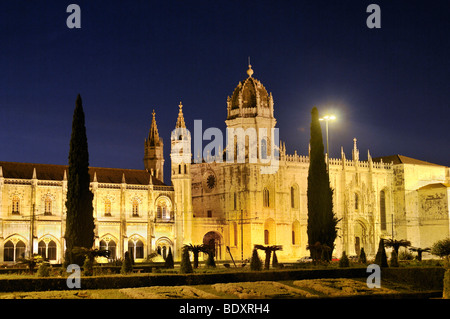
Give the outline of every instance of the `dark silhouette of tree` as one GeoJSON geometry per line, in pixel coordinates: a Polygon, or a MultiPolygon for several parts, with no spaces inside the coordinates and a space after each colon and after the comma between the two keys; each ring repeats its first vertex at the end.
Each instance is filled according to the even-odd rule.
{"type": "Polygon", "coordinates": [[[180,266],[180,273],[192,273],[193,271],[193,269],[190,261],[189,250],[185,245],[182,249],[182,256],[180,266]]]}
{"type": "Polygon", "coordinates": [[[319,260],[323,258],[327,261],[331,260],[332,252],[334,248],[334,242],[337,236],[337,225],[339,221],[333,212],[333,203],[332,201],[333,191],[330,186],[329,177],[325,160],[324,148],[318,110],[315,106],[311,112],[312,117],[310,131],[310,161],[308,175],[308,187],[307,192],[308,214],[307,235],[308,233],[308,244],[311,248],[317,243],[331,248],[330,252],[326,254],[321,254],[325,250],[318,251],[314,249],[310,249],[311,257],[315,260],[319,260]]]}
{"type": "Polygon", "coordinates": [[[72,129],[70,142],[68,174],[68,184],[66,204],[67,211],[65,237],[67,252],[66,256],[69,260],[64,263],[69,264],[74,263],[80,265],[85,261],[79,257],[73,257],[72,251],[74,247],[83,247],[89,249],[93,248],[94,238],[93,195],[90,189],[89,160],[88,145],[85,124],[85,117],[82,105],[81,95],[78,95],[73,116],[72,129]]]}
{"type": "Polygon", "coordinates": [[[261,259],[260,259],[256,248],[254,248],[253,251],[250,263],[250,269],[254,271],[260,271],[262,268],[262,263],[261,259]]]}
{"type": "Polygon", "coordinates": [[[207,253],[207,248],[204,244],[200,245],[196,245],[190,244],[189,245],[185,245],[186,248],[193,253],[194,258],[193,263],[193,268],[196,269],[198,268],[199,254],[201,252],[207,253]]]}
{"type": "Polygon", "coordinates": [[[132,262],[131,259],[130,254],[127,250],[124,255],[124,259],[122,262],[121,270],[120,273],[124,275],[132,272],[133,268],[132,262]]]}
{"type": "Polygon", "coordinates": [[[423,248],[413,247],[408,248],[412,251],[417,252],[417,256],[416,257],[418,261],[421,261],[422,259],[422,253],[425,252],[430,252],[431,250],[431,248],[425,248],[421,249],[423,248]]]}
{"type": "Polygon", "coordinates": [[[174,261],[171,247],[169,247],[169,251],[167,256],[165,260],[165,268],[172,269],[174,268],[174,261]]]}
{"type": "Polygon", "coordinates": [[[265,246],[261,245],[255,245],[254,248],[256,249],[263,250],[265,253],[265,260],[264,267],[265,269],[269,269],[270,267],[270,261],[272,252],[274,252],[278,250],[282,250],[282,246],[280,245],[265,246]]]}
{"type": "Polygon", "coordinates": [[[411,245],[411,242],[407,240],[400,240],[390,239],[386,239],[384,242],[385,247],[392,247],[395,251],[398,257],[399,248],[401,247],[405,247],[405,248],[411,245]]]}
{"type": "Polygon", "coordinates": [[[385,249],[384,240],[381,238],[379,242],[378,250],[376,255],[374,263],[380,266],[381,267],[388,267],[387,257],[385,249]]]}

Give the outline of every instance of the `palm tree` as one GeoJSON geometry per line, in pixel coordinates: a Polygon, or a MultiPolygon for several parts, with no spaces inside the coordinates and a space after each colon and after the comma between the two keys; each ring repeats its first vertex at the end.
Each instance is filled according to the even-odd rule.
{"type": "Polygon", "coordinates": [[[192,243],[188,245],[183,246],[187,249],[193,253],[194,259],[194,264],[193,268],[196,269],[198,268],[198,264],[199,254],[201,252],[207,253],[207,248],[204,244],[200,245],[193,245],[192,243]]]}
{"type": "Polygon", "coordinates": [[[398,251],[400,247],[405,247],[411,246],[411,242],[407,240],[403,240],[385,239],[384,242],[385,247],[392,247],[398,255],[398,251]]]}
{"type": "Polygon", "coordinates": [[[270,267],[270,261],[272,252],[274,252],[278,250],[282,250],[282,246],[280,245],[265,246],[261,245],[255,245],[254,248],[256,249],[263,250],[265,253],[265,264],[264,268],[267,269],[271,268],[270,267]]]}
{"type": "Polygon", "coordinates": [[[417,254],[417,260],[420,261],[422,260],[422,253],[425,252],[430,252],[431,250],[431,248],[423,248],[425,249],[414,247],[413,247],[408,248],[412,251],[417,252],[418,256],[417,254]]]}

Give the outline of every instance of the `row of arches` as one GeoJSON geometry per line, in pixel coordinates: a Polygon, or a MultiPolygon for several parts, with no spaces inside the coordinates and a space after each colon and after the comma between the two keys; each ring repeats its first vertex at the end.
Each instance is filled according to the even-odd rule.
{"type": "MultiPolygon", "coordinates": [[[[26,258],[27,248],[27,241],[19,235],[14,235],[4,241],[3,250],[3,262],[17,262],[22,258],[26,258]]],[[[45,259],[49,261],[58,261],[58,240],[47,235],[38,241],[38,249],[37,253],[45,259]]],[[[128,251],[135,260],[146,258],[145,254],[144,239],[139,236],[135,235],[128,240],[128,251]]],[[[118,258],[117,252],[118,240],[112,236],[106,235],[99,242],[99,249],[111,251],[109,259],[113,260],[118,258]]],[[[162,237],[156,241],[156,252],[166,259],[169,249],[173,249],[173,243],[168,237],[162,237]]]]}

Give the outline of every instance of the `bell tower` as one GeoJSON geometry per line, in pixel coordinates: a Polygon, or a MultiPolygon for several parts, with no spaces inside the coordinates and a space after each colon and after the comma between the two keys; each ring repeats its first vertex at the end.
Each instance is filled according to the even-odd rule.
{"type": "Polygon", "coordinates": [[[156,121],[155,115],[155,111],[153,109],[151,126],[148,137],[145,141],[145,154],[143,159],[145,168],[152,176],[154,176],[161,181],[164,181],[164,163],[163,144],[163,140],[159,136],[156,121]]]}
{"type": "Polygon", "coordinates": [[[192,205],[191,172],[191,136],[189,130],[187,130],[182,109],[184,107],[180,101],[178,117],[175,128],[172,132],[171,137],[171,178],[174,189],[174,200],[176,209],[177,227],[176,244],[175,242],[176,249],[181,251],[183,245],[191,242],[193,211],[192,205]]]}

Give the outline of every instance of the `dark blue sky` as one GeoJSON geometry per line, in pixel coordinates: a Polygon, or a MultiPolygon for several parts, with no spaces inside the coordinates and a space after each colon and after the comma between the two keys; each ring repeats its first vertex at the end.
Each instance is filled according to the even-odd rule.
{"type": "Polygon", "coordinates": [[[315,105],[322,114],[331,109],[339,119],[330,125],[330,152],[332,157],[340,157],[340,146],[351,158],[352,138],[357,137],[362,160],[369,149],[373,157],[398,154],[450,166],[449,129],[450,19],[449,0],[419,1],[134,1],[36,1],[6,0],[0,3],[0,159],[6,161],[67,164],[72,116],[77,94],[81,94],[85,111],[91,166],[143,169],[144,140],[149,131],[152,109],[156,110],[159,131],[165,142],[166,170],[169,174],[170,131],[175,127],[179,102],[183,101],[186,123],[193,132],[193,119],[203,119],[203,129],[210,127],[225,128],[226,100],[240,81],[246,78],[247,59],[250,55],[255,75],[274,96],[277,127],[289,153],[308,154],[310,110],[315,105]],[[66,8],[72,2],[81,7],[81,29],[68,29],[66,8]],[[381,29],[368,29],[366,8],[372,2],[381,7],[381,29]]]}

